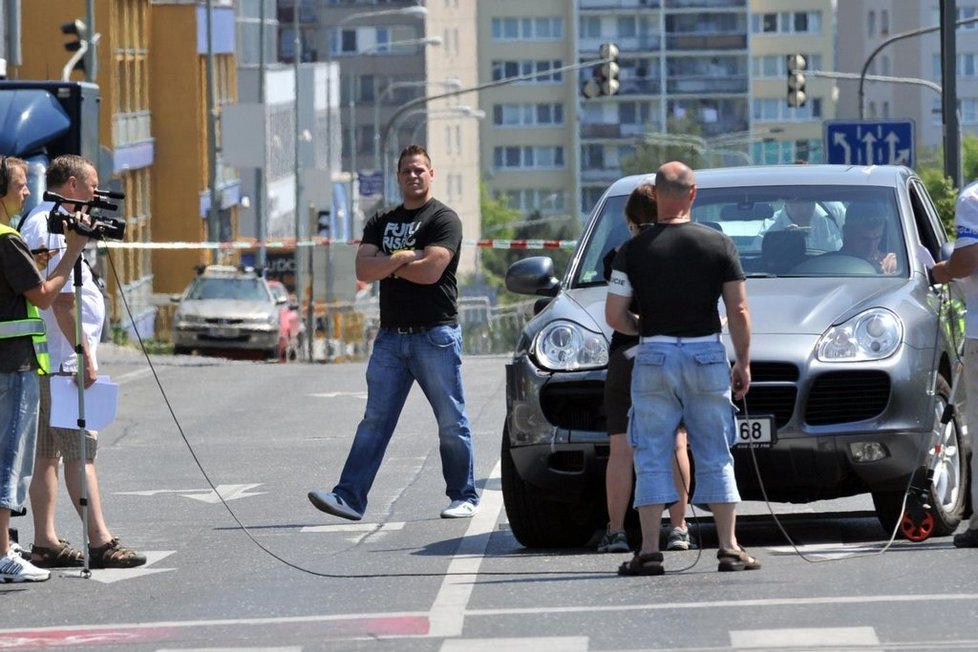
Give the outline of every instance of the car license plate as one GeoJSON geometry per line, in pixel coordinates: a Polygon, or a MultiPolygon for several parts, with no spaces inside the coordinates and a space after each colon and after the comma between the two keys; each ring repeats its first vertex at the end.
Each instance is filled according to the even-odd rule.
{"type": "Polygon", "coordinates": [[[737,438],[736,447],[746,447],[753,446],[767,448],[776,443],[776,430],[773,416],[753,416],[749,418],[737,417],[737,438]]]}
{"type": "Polygon", "coordinates": [[[225,338],[234,338],[239,336],[239,329],[231,327],[212,327],[208,329],[208,335],[212,337],[225,338]]]}

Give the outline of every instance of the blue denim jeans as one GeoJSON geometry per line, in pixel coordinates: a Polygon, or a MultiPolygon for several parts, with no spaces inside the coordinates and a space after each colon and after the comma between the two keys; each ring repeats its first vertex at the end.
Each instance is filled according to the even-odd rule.
{"type": "Polygon", "coordinates": [[[465,409],[461,373],[461,329],[457,326],[439,326],[422,333],[402,335],[390,329],[382,328],[377,335],[366,373],[368,396],[364,417],[358,427],[339,482],[332,490],[363,515],[367,506],[367,495],[374,481],[412,385],[417,381],[431,405],[437,422],[443,475],[446,485],[446,494],[450,500],[465,500],[477,505],[479,500],[474,483],[474,460],[470,425],[465,409]]]}
{"type": "Polygon", "coordinates": [[[36,371],[0,373],[0,507],[16,511],[22,509],[26,502],[33,471],[38,420],[39,392],[38,375],[36,371]]]}
{"type": "Polygon", "coordinates": [[[635,506],[669,504],[677,500],[671,469],[675,433],[680,421],[684,420],[695,463],[695,503],[731,503],[740,501],[730,448],[736,440],[734,409],[731,399],[730,367],[723,344],[718,342],[676,343],[641,343],[636,359],[632,384],[632,414],[629,427],[629,436],[633,447],[636,473],[635,506]]]}

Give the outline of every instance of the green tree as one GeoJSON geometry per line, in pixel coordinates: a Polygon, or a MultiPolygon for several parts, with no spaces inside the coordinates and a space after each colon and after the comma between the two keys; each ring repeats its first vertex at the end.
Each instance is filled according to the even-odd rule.
{"type": "MultiPolygon", "coordinates": [[[[554,240],[575,240],[579,237],[581,226],[577,219],[571,216],[544,216],[538,210],[526,216],[506,204],[504,200],[492,197],[483,183],[480,192],[482,219],[482,238],[488,240],[516,240],[531,239],[554,240]]],[[[479,247],[478,252],[478,272],[462,281],[464,287],[482,284],[496,291],[500,303],[510,303],[527,299],[505,291],[505,276],[510,265],[519,260],[534,255],[550,256],[553,260],[558,278],[562,275],[572,254],[572,249],[533,251],[479,247]]]]}

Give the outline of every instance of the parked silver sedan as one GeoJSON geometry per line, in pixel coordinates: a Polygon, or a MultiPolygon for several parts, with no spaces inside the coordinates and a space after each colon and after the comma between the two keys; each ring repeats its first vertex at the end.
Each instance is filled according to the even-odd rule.
{"type": "MultiPolygon", "coordinates": [[[[945,415],[963,330],[963,303],[953,286],[933,286],[926,267],[949,252],[946,234],[922,181],[909,168],[796,165],[698,170],[693,219],[727,233],[737,245],[745,272],[753,325],[751,352],[752,386],[739,412],[741,442],[734,449],[738,484],[744,499],[800,503],[871,492],[879,521],[888,532],[897,528],[910,539],[952,533],[967,510],[969,443],[957,424],[964,396],[954,396],[959,410],[945,415]]],[[[506,285],[513,292],[551,297],[521,335],[508,370],[507,414],[502,441],[502,487],[512,531],[524,546],[582,546],[605,521],[604,471],[609,451],[602,398],[610,331],[604,319],[605,279],[601,260],[627,237],[622,209],[630,192],[653,175],[624,177],[607,189],[590,218],[562,281],[555,278],[550,258],[533,256],[511,266],[506,285]]]]}
{"type": "Polygon", "coordinates": [[[280,330],[281,324],[280,307],[286,303],[287,297],[276,298],[272,293],[267,282],[252,269],[217,265],[203,267],[181,296],[172,297],[178,306],[174,316],[172,336],[175,354],[190,353],[194,350],[223,353],[231,351],[244,351],[253,352],[265,358],[278,358],[280,350],[280,330]]]}

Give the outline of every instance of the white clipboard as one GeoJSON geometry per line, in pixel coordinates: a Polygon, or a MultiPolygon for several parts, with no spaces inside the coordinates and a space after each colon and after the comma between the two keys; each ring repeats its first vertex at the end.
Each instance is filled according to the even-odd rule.
{"type": "MultiPolygon", "coordinates": [[[[118,400],[118,385],[110,382],[108,376],[97,377],[96,382],[84,392],[85,429],[95,431],[101,430],[115,419],[118,400]]],[[[73,376],[52,376],[50,380],[51,394],[51,403],[50,426],[69,429],[78,429],[79,410],[78,389],[73,376]]]]}

